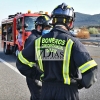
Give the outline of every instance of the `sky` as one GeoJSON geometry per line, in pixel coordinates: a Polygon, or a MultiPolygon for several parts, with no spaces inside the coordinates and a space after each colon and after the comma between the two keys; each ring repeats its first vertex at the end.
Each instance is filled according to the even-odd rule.
{"type": "Polygon", "coordinates": [[[73,7],[75,12],[78,12],[86,14],[91,14],[91,15],[95,14],[99,14],[100,12],[100,0],[0,0],[0,24],[3,18],[4,19],[8,17],[8,15],[14,14],[18,12],[27,13],[28,10],[31,10],[31,12],[36,12],[40,11],[49,12],[49,15],[55,7],[64,2],[65,3],[70,6],[73,7]]]}

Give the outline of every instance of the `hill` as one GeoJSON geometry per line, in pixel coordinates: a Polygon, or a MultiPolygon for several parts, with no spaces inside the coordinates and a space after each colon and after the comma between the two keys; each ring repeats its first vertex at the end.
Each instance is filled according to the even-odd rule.
{"type": "Polygon", "coordinates": [[[85,14],[77,12],[76,13],[75,24],[74,25],[75,27],[88,26],[95,26],[96,24],[96,26],[100,25],[100,14],[88,15],[90,14],[85,14]]]}
{"type": "Polygon", "coordinates": [[[76,27],[89,26],[100,26],[100,14],[93,14],[95,15],[86,14],[78,12],[75,12],[76,16],[75,18],[75,22],[74,26],[76,27]]]}

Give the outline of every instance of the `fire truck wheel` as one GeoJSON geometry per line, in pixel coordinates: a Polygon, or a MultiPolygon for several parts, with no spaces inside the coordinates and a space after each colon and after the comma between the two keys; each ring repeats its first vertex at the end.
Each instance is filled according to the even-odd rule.
{"type": "Polygon", "coordinates": [[[7,54],[5,55],[10,54],[10,50],[7,49],[6,45],[4,45],[4,53],[7,54]]]}

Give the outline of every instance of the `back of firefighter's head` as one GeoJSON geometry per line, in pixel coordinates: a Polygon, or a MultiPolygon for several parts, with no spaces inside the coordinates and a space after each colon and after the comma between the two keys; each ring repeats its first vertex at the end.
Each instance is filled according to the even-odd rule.
{"type": "Polygon", "coordinates": [[[74,10],[72,7],[70,7],[64,3],[62,3],[62,4],[57,6],[52,12],[51,17],[53,19],[52,22],[53,26],[59,25],[63,25],[69,30],[73,27],[73,23],[75,19],[75,15],[74,10]]]}
{"type": "Polygon", "coordinates": [[[49,26],[50,17],[47,15],[45,14],[40,16],[36,19],[35,23],[35,27],[37,30],[38,31],[44,31],[42,30],[46,28],[47,29],[48,29],[52,26],[50,24],[49,26]]]}

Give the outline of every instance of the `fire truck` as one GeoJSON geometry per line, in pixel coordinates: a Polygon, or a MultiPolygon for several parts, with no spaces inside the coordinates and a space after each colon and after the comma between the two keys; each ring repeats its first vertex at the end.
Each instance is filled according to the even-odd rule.
{"type": "Polygon", "coordinates": [[[2,20],[1,25],[1,33],[2,33],[1,35],[2,47],[5,54],[10,54],[15,53],[16,57],[18,55],[19,51],[21,51],[24,47],[25,40],[28,38],[31,33],[31,32],[35,27],[35,22],[36,18],[42,14],[40,10],[39,14],[38,12],[36,13],[31,13],[31,11],[26,12],[28,13],[21,14],[23,13],[18,13],[13,15],[9,15],[7,19],[2,20]]]}

